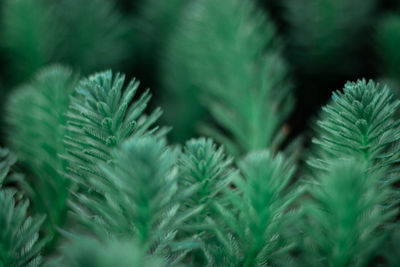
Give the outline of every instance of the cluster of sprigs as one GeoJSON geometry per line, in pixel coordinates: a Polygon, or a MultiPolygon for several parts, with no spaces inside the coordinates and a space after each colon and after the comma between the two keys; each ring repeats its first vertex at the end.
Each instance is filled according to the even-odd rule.
{"type": "MultiPolygon", "coordinates": [[[[210,138],[190,139],[183,147],[169,145],[166,140],[167,128],[155,125],[162,113],[159,108],[149,114],[145,113],[151,95],[148,90],[138,97],[139,83],[134,80],[126,83],[124,75],[110,71],[99,72],[81,80],[67,68],[56,66],[46,68],[12,94],[6,108],[8,144],[18,157],[18,167],[27,177],[8,172],[17,159],[4,148],[0,151],[0,266],[37,266],[42,264],[41,253],[46,256],[46,263],[51,266],[240,266],[366,266],[380,263],[395,267],[398,262],[399,225],[397,220],[398,193],[394,185],[398,180],[398,146],[400,135],[396,113],[399,103],[387,87],[363,80],[346,84],[342,92],[335,92],[330,103],[324,108],[316,127],[315,144],[307,161],[310,170],[305,176],[292,159],[278,151],[284,136],[283,125],[292,107],[290,82],[284,61],[280,55],[273,27],[250,1],[232,0],[202,0],[189,4],[190,10],[183,26],[171,40],[164,67],[172,70],[165,80],[167,85],[194,100],[183,105],[201,112],[210,111],[214,121],[201,129],[227,147],[228,154],[210,138]],[[197,96],[205,99],[205,105],[198,107],[197,96]],[[29,211],[27,198],[33,201],[29,211]]],[[[18,0],[8,5],[17,5],[28,0],[18,0]]],[[[194,120],[197,114],[188,112],[187,116],[194,120]]],[[[102,16],[106,16],[111,6],[106,6],[102,16]]],[[[47,17],[42,17],[40,23],[47,25],[47,17]]],[[[81,23],[92,27],[96,21],[81,23]]]]}

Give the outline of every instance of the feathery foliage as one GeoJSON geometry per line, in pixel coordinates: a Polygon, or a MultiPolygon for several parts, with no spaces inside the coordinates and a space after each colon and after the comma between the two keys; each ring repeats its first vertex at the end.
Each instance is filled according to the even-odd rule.
{"type": "Polygon", "coordinates": [[[289,47],[288,51],[294,64],[300,72],[310,75],[317,73],[328,74],[332,73],[345,74],[350,73],[357,67],[359,70],[362,66],[356,66],[357,61],[358,52],[363,45],[363,40],[369,40],[368,35],[369,26],[375,10],[376,0],[316,0],[312,1],[302,0],[285,1],[286,11],[285,16],[289,26],[288,41],[289,47]]]}
{"type": "MultiPolygon", "coordinates": [[[[317,182],[310,190],[312,200],[303,205],[307,219],[303,224],[303,231],[306,235],[303,241],[304,257],[307,266],[366,266],[374,256],[378,256],[383,243],[390,233],[388,225],[398,211],[384,205],[391,196],[390,184],[380,182],[385,174],[381,169],[377,172],[371,171],[367,163],[352,159],[333,162],[326,173],[320,174],[317,178],[317,182]]],[[[399,257],[395,255],[390,256],[394,258],[399,257]]]]}
{"type": "Polygon", "coordinates": [[[210,139],[201,138],[188,141],[185,146],[184,151],[179,159],[178,164],[181,178],[180,181],[180,186],[183,188],[188,188],[196,185],[200,188],[184,203],[186,207],[194,208],[201,205],[204,205],[202,212],[193,217],[193,220],[199,223],[204,221],[206,217],[211,215],[213,203],[222,197],[222,193],[230,184],[233,177],[234,171],[232,164],[233,159],[225,154],[222,147],[217,148],[216,144],[210,139]]]}
{"type": "Polygon", "coordinates": [[[161,110],[157,109],[148,116],[143,113],[151,97],[148,90],[137,100],[132,101],[140,84],[136,81],[132,79],[124,89],[125,76],[118,73],[114,76],[111,71],[99,72],[80,82],[72,97],[70,106],[67,114],[68,122],[66,138],[67,154],[65,157],[69,163],[69,167],[66,175],[83,185],[93,176],[102,176],[97,163],[104,162],[112,160],[111,149],[117,146],[129,137],[133,136],[137,137],[154,133],[161,135],[165,134],[165,130],[157,131],[158,128],[153,126],[161,114],[161,110]]]}
{"type": "Polygon", "coordinates": [[[66,118],[65,114],[68,108],[70,95],[77,81],[76,77],[70,70],[60,66],[53,66],[40,71],[31,82],[20,87],[12,94],[7,107],[8,115],[7,119],[9,124],[8,133],[8,139],[11,146],[16,152],[20,163],[28,172],[30,177],[26,182],[30,185],[26,188],[28,195],[32,198],[35,210],[42,214],[47,214],[48,231],[56,235],[56,228],[63,225],[67,210],[67,201],[70,182],[61,174],[66,168],[66,162],[58,156],[66,152],[63,142],[63,138],[65,134],[66,118]]]}
{"type": "Polygon", "coordinates": [[[310,165],[317,168],[326,168],[326,165],[334,159],[346,157],[352,157],[360,160],[362,159],[375,163],[378,169],[395,164],[398,160],[399,155],[397,145],[400,138],[399,131],[399,125],[400,121],[396,118],[395,113],[400,103],[400,101],[394,98],[388,87],[377,84],[371,81],[360,80],[356,82],[348,82],[345,86],[342,93],[338,91],[333,94],[331,103],[324,107],[321,118],[318,122],[317,137],[313,141],[317,146],[315,158],[309,161],[310,165]]]}
{"type": "Polygon", "coordinates": [[[288,76],[287,67],[281,56],[273,25],[262,13],[258,12],[252,1],[228,0],[215,1],[208,0],[194,2],[188,9],[187,15],[182,22],[181,28],[172,39],[168,49],[166,62],[164,67],[166,75],[165,80],[166,88],[185,101],[182,108],[178,106],[176,110],[184,110],[184,114],[179,114],[186,117],[185,124],[191,126],[199,117],[198,99],[203,96],[207,101],[205,106],[219,125],[229,134],[226,135],[211,126],[204,127],[204,131],[211,135],[224,144],[229,152],[238,155],[257,149],[261,149],[278,145],[276,139],[284,121],[292,109],[291,86],[288,76]]]}
{"type": "Polygon", "coordinates": [[[97,196],[93,194],[81,194],[77,196],[80,204],[75,206],[76,212],[83,224],[87,225],[89,230],[93,231],[101,238],[113,237],[122,238],[134,237],[146,249],[155,249],[159,252],[175,237],[176,231],[189,216],[202,207],[198,206],[190,212],[180,213],[179,208],[181,200],[193,190],[193,188],[181,190],[178,195],[177,171],[174,165],[177,157],[177,151],[171,150],[166,147],[165,142],[154,137],[133,137],[127,140],[113,152],[113,161],[110,165],[104,163],[100,167],[104,174],[103,179],[92,179],[88,180],[92,188],[99,192],[105,192],[104,196],[97,196]]]}
{"type": "Polygon", "coordinates": [[[78,237],[73,240],[74,241],[63,248],[63,254],[66,257],[59,264],[55,264],[56,266],[75,267],[108,267],[112,266],[117,267],[131,267],[135,266],[148,267],[160,267],[167,266],[166,262],[160,258],[153,256],[147,255],[145,250],[133,240],[125,240],[121,241],[113,240],[108,240],[104,244],[94,239],[82,237],[78,237]]]}
{"type": "Polygon", "coordinates": [[[10,168],[15,162],[15,156],[6,149],[0,148],[0,235],[0,266],[13,266],[17,267],[21,266],[38,266],[41,262],[41,258],[39,253],[45,242],[45,241],[38,241],[39,236],[38,231],[45,218],[43,217],[31,217],[27,215],[27,210],[30,202],[26,200],[16,199],[17,191],[11,188],[2,188],[2,184],[3,180],[7,175],[10,168]]]}
{"type": "Polygon", "coordinates": [[[262,266],[271,264],[281,259],[293,246],[293,241],[285,237],[285,232],[292,223],[299,218],[292,205],[303,191],[295,186],[289,187],[295,170],[280,153],[274,158],[269,151],[252,152],[239,163],[239,167],[244,177],[236,176],[233,182],[237,190],[226,190],[231,203],[232,208],[226,208],[216,202],[216,208],[222,218],[217,221],[216,234],[220,241],[222,248],[214,259],[217,266],[262,266]]]}

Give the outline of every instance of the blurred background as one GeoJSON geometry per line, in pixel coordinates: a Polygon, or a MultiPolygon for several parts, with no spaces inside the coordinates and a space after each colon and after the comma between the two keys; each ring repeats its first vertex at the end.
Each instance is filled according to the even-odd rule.
{"type": "MultiPolygon", "coordinates": [[[[181,142],[199,135],[197,121],[213,122],[208,113],[180,110],[179,103],[193,101],[193,96],[173,92],[185,91],[184,83],[171,79],[171,73],[177,71],[176,61],[171,55],[179,56],[180,50],[168,51],[174,48],[170,44],[185,24],[193,2],[202,0],[0,0],[0,102],[1,108],[0,133],[4,133],[4,106],[10,93],[20,85],[28,82],[36,72],[47,65],[58,64],[69,66],[82,77],[97,71],[112,69],[126,74],[129,79],[135,77],[141,81],[141,91],[150,88],[153,95],[152,107],[160,106],[165,112],[162,123],[174,127],[169,136],[170,142],[181,142]]],[[[286,126],[292,138],[310,129],[310,124],[322,105],[328,101],[333,90],[341,89],[346,81],[360,78],[373,79],[389,84],[396,92],[400,84],[400,0],[254,0],[260,10],[268,16],[276,29],[283,56],[287,63],[293,85],[296,102],[286,126]]],[[[4,135],[0,134],[0,145],[4,144],[4,135]]]]}

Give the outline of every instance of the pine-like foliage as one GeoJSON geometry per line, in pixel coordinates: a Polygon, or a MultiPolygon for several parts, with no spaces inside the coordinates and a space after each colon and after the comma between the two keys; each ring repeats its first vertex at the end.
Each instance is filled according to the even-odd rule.
{"type": "Polygon", "coordinates": [[[298,219],[297,212],[291,211],[293,203],[303,191],[295,186],[288,187],[295,170],[280,153],[274,158],[268,151],[252,152],[238,164],[243,177],[237,176],[234,181],[235,190],[226,190],[232,207],[225,208],[217,203],[216,208],[222,218],[217,221],[216,233],[221,245],[220,252],[216,249],[209,254],[218,252],[214,257],[215,264],[219,266],[263,266],[275,263],[287,253],[293,245],[292,240],[285,238],[285,231],[298,219]]]}
{"type": "Polygon", "coordinates": [[[102,173],[97,164],[101,162],[108,163],[112,158],[111,149],[119,145],[130,136],[137,137],[154,133],[162,136],[166,131],[157,131],[158,128],[153,126],[154,122],[161,116],[161,110],[157,109],[148,116],[143,113],[151,97],[148,90],[135,101],[133,99],[139,86],[139,82],[132,80],[124,87],[125,76],[118,73],[113,76],[112,71],[99,72],[80,82],[72,97],[70,106],[67,114],[68,120],[67,132],[65,140],[68,152],[65,157],[69,163],[69,167],[66,175],[79,184],[84,185],[91,179],[95,179],[95,177],[102,177],[102,173]]]}
{"type": "Polygon", "coordinates": [[[10,64],[8,66],[8,74],[12,76],[15,81],[23,81],[26,77],[30,77],[51,60],[55,55],[59,39],[53,37],[57,36],[57,26],[54,22],[55,17],[53,15],[54,12],[53,5],[44,0],[6,0],[2,1],[1,26],[2,46],[5,50],[5,55],[10,64]]]}
{"type": "Polygon", "coordinates": [[[342,92],[338,91],[333,94],[331,103],[324,107],[321,115],[321,119],[318,121],[317,136],[313,141],[316,145],[316,157],[308,162],[314,167],[320,169],[326,168],[328,163],[333,159],[350,157],[371,162],[378,168],[389,166],[395,164],[398,160],[398,151],[397,144],[400,138],[399,131],[399,122],[394,115],[400,103],[386,86],[382,86],[371,81],[360,80],[356,82],[348,82],[345,86],[342,92]]]}
{"type": "Polygon", "coordinates": [[[98,192],[104,192],[104,196],[99,196],[92,194],[78,194],[79,205],[75,206],[76,213],[83,224],[87,225],[89,230],[93,231],[100,238],[108,238],[112,237],[123,238],[135,238],[145,250],[151,249],[159,252],[176,236],[176,231],[189,216],[201,208],[201,205],[190,211],[180,212],[180,201],[196,187],[180,190],[178,195],[178,172],[174,165],[177,157],[177,151],[168,149],[163,140],[158,140],[156,137],[133,137],[124,142],[121,146],[113,151],[113,164],[101,164],[100,168],[104,174],[102,178],[88,179],[91,188],[98,192]]]}
{"type": "Polygon", "coordinates": [[[38,241],[39,236],[38,231],[45,218],[43,217],[31,217],[27,215],[27,210],[30,202],[26,200],[16,200],[16,190],[8,188],[4,189],[2,187],[3,179],[6,177],[11,166],[15,161],[15,157],[8,150],[0,148],[0,235],[0,266],[13,266],[17,267],[21,266],[38,266],[41,262],[40,251],[44,244],[44,241],[38,241]]]}
{"type": "MultiPolygon", "coordinates": [[[[195,209],[196,207],[203,206],[202,210],[191,218],[188,222],[189,226],[186,230],[185,236],[195,236],[200,245],[205,251],[215,249],[219,245],[211,228],[214,226],[209,224],[210,218],[214,218],[217,214],[213,207],[215,202],[219,202],[223,207],[227,207],[226,194],[223,192],[229,187],[236,170],[232,167],[233,159],[225,154],[222,147],[218,147],[211,139],[201,138],[198,139],[193,139],[187,142],[181,155],[178,161],[178,166],[180,174],[179,184],[181,189],[186,188],[197,187],[197,190],[187,199],[182,203],[182,210],[186,210],[195,209]]],[[[199,265],[204,264],[208,261],[201,250],[195,250],[190,254],[190,258],[199,265]]]]}
{"type": "MultiPolygon", "coordinates": [[[[388,227],[388,223],[395,217],[397,211],[384,205],[391,196],[390,184],[380,182],[385,176],[383,171],[371,172],[368,165],[358,160],[351,159],[333,162],[326,173],[320,174],[317,178],[318,183],[311,187],[310,192],[313,200],[304,204],[306,219],[303,226],[305,236],[303,245],[305,266],[366,266],[381,250],[384,240],[391,232],[388,227]]],[[[399,255],[390,255],[391,259],[396,259],[399,255]]]]}
{"type": "Polygon", "coordinates": [[[158,267],[169,266],[162,259],[147,254],[143,248],[133,240],[125,240],[121,241],[113,240],[109,240],[104,243],[102,243],[94,239],[82,237],[78,237],[73,240],[73,242],[65,246],[62,251],[64,256],[63,260],[59,263],[52,266],[79,267],[133,267],[137,266],[144,267],[158,267]]]}
{"type": "Polygon", "coordinates": [[[384,18],[379,25],[377,31],[378,52],[381,58],[383,65],[382,71],[384,71],[384,75],[393,80],[397,82],[398,89],[400,85],[400,53],[398,52],[398,48],[400,45],[400,16],[398,11],[397,13],[393,14],[384,18]]]}
{"type": "Polygon", "coordinates": [[[277,145],[275,141],[284,121],[287,117],[292,108],[291,87],[288,79],[287,66],[281,57],[273,25],[263,14],[257,11],[253,3],[247,0],[205,0],[194,2],[188,9],[186,18],[182,20],[181,30],[172,38],[168,49],[166,62],[164,68],[166,77],[165,82],[167,88],[181,98],[184,106],[177,106],[176,110],[185,110],[178,115],[187,117],[186,125],[193,125],[193,120],[199,120],[199,96],[205,96],[207,102],[206,107],[216,121],[228,134],[226,135],[213,127],[205,127],[205,132],[213,136],[235,155],[241,154],[256,149],[260,149],[277,145]]]}
{"type": "Polygon", "coordinates": [[[204,205],[202,212],[193,217],[193,221],[199,223],[204,222],[207,216],[212,216],[212,204],[219,199],[223,199],[222,192],[226,190],[231,182],[234,172],[232,165],[233,159],[225,154],[222,147],[217,148],[216,144],[210,139],[201,138],[188,141],[184,147],[184,151],[179,159],[178,164],[180,172],[180,187],[187,188],[194,186],[199,186],[198,190],[186,201],[186,207],[194,208],[198,206],[204,205]]]}
{"type": "Polygon", "coordinates": [[[65,219],[67,208],[67,200],[69,192],[69,182],[62,174],[66,167],[66,162],[59,157],[65,150],[63,139],[65,133],[66,119],[66,114],[69,104],[69,97],[76,84],[76,76],[68,69],[58,66],[53,66],[40,71],[31,82],[20,87],[12,94],[7,107],[8,115],[7,119],[9,124],[8,133],[8,139],[11,146],[16,152],[20,163],[29,174],[27,181],[29,185],[26,189],[33,202],[35,210],[42,214],[47,214],[47,218],[50,234],[56,234],[56,227],[62,226],[65,219]]]}
{"type": "Polygon", "coordinates": [[[305,0],[290,0],[285,2],[286,8],[286,18],[289,26],[288,37],[289,50],[288,51],[292,58],[294,64],[300,72],[310,75],[317,73],[328,74],[333,73],[341,75],[351,73],[355,68],[357,63],[357,53],[363,45],[363,40],[368,40],[368,27],[371,23],[375,8],[376,0],[315,0],[311,1],[305,0]]]}

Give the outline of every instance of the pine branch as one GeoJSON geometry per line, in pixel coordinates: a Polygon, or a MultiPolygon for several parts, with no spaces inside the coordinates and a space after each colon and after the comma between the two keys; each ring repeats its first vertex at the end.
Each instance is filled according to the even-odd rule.
{"type": "Polygon", "coordinates": [[[299,197],[303,190],[299,187],[293,186],[289,187],[295,169],[279,154],[274,158],[268,151],[252,152],[238,165],[244,177],[236,176],[234,183],[236,191],[228,190],[226,192],[230,200],[232,207],[226,208],[217,203],[216,207],[221,217],[216,223],[216,233],[223,249],[214,257],[218,266],[260,266],[269,265],[281,259],[294,245],[293,241],[287,238],[285,233],[299,217],[293,209],[293,202],[299,197]]]}
{"type": "Polygon", "coordinates": [[[157,254],[162,253],[165,247],[172,244],[178,228],[191,216],[200,210],[200,205],[189,211],[180,212],[180,202],[194,191],[194,187],[180,190],[178,195],[177,171],[174,165],[177,158],[177,153],[167,148],[165,142],[149,135],[149,137],[134,137],[127,140],[118,148],[114,150],[112,164],[103,163],[100,167],[104,174],[101,179],[97,178],[87,180],[96,192],[105,192],[104,196],[98,196],[94,194],[78,194],[78,202],[74,206],[78,219],[100,238],[135,238],[144,249],[157,254]]]}
{"type": "Polygon", "coordinates": [[[332,159],[343,158],[351,158],[362,159],[373,163],[376,168],[394,167],[398,160],[399,155],[397,147],[400,138],[399,129],[399,125],[400,121],[394,116],[397,109],[400,104],[399,100],[393,98],[391,91],[385,86],[381,86],[371,81],[360,80],[362,81],[350,82],[346,84],[342,92],[337,91],[333,95],[331,103],[324,107],[317,128],[318,135],[313,141],[316,145],[315,157],[308,161],[311,166],[317,169],[325,169],[332,159]]]}
{"type": "Polygon", "coordinates": [[[186,207],[193,208],[204,205],[202,212],[193,217],[193,222],[204,222],[207,216],[211,216],[213,211],[212,206],[214,202],[223,198],[221,194],[230,185],[234,172],[232,165],[233,158],[226,156],[222,147],[217,148],[211,139],[199,138],[201,139],[193,139],[187,142],[184,149],[184,152],[179,159],[178,164],[181,178],[180,181],[180,186],[183,188],[188,188],[194,186],[198,186],[199,188],[186,202],[186,207]]]}
{"type": "Polygon", "coordinates": [[[131,136],[137,137],[151,134],[153,133],[161,136],[166,133],[166,129],[159,130],[153,125],[161,115],[161,110],[157,109],[149,115],[145,115],[144,112],[151,97],[148,90],[136,100],[133,100],[139,85],[139,82],[132,80],[124,87],[125,76],[118,73],[114,76],[111,71],[99,72],[80,82],[72,97],[70,106],[67,115],[68,123],[65,141],[67,148],[67,153],[65,157],[69,164],[69,167],[66,175],[80,185],[85,185],[87,181],[96,177],[102,178],[102,172],[98,167],[98,163],[108,162],[112,159],[111,150],[119,145],[131,136]]]}
{"type": "Polygon", "coordinates": [[[165,81],[167,88],[181,98],[187,106],[184,110],[192,110],[197,112],[193,115],[198,119],[199,97],[204,96],[207,101],[204,106],[208,109],[215,120],[228,134],[224,134],[220,131],[210,127],[205,128],[206,133],[211,135],[224,144],[228,151],[236,155],[257,149],[261,149],[278,145],[274,141],[292,108],[291,87],[288,77],[287,67],[280,54],[279,45],[276,40],[274,27],[264,15],[256,10],[255,6],[250,1],[228,0],[215,1],[211,0],[196,1],[188,9],[187,16],[182,21],[181,29],[172,39],[168,49],[166,62],[164,68],[166,75],[165,81]]]}
{"type": "Polygon", "coordinates": [[[309,189],[313,199],[304,205],[306,220],[303,225],[303,231],[305,235],[303,242],[304,258],[307,266],[367,266],[371,261],[381,250],[384,241],[392,233],[388,223],[394,220],[398,210],[385,205],[392,196],[390,184],[381,182],[385,175],[384,171],[371,171],[370,166],[364,162],[354,159],[331,162],[327,172],[319,175],[316,184],[309,189]]]}
{"type": "Polygon", "coordinates": [[[41,260],[40,251],[47,241],[45,240],[38,241],[39,237],[38,233],[45,217],[31,217],[27,215],[27,211],[29,204],[29,200],[16,200],[16,190],[9,188],[1,188],[3,180],[7,175],[10,168],[15,163],[15,157],[8,150],[0,148],[0,235],[0,266],[39,266],[41,260]]]}
{"type": "Polygon", "coordinates": [[[213,250],[217,248],[219,244],[213,232],[213,225],[209,223],[210,218],[214,218],[218,215],[213,207],[216,202],[220,203],[223,207],[227,207],[227,203],[225,191],[231,183],[235,173],[235,169],[232,166],[233,159],[225,154],[222,147],[218,148],[214,142],[210,139],[201,138],[199,139],[193,139],[187,142],[177,164],[179,169],[180,175],[179,185],[182,190],[186,188],[197,187],[197,190],[188,198],[183,203],[181,208],[184,212],[203,205],[203,209],[188,221],[182,236],[195,237],[196,241],[200,241],[202,250],[194,250],[188,255],[192,262],[201,265],[206,265],[210,261],[207,250],[213,250]]]}
{"type": "Polygon", "coordinates": [[[66,162],[58,156],[65,153],[65,147],[62,140],[65,134],[66,118],[65,114],[68,108],[70,95],[77,81],[76,76],[68,69],[58,66],[54,66],[43,70],[35,76],[31,83],[23,85],[12,94],[8,106],[8,141],[16,152],[20,163],[28,173],[30,177],[27,181],[29,186],[26,190],[33,201],[34,209],[39,213],[47,215],[47,231],[49,235],[57,235],[56,227],[63,227],[67,210],[67,203],[70,182],[61,173],[66,170],[66,162]]]}

